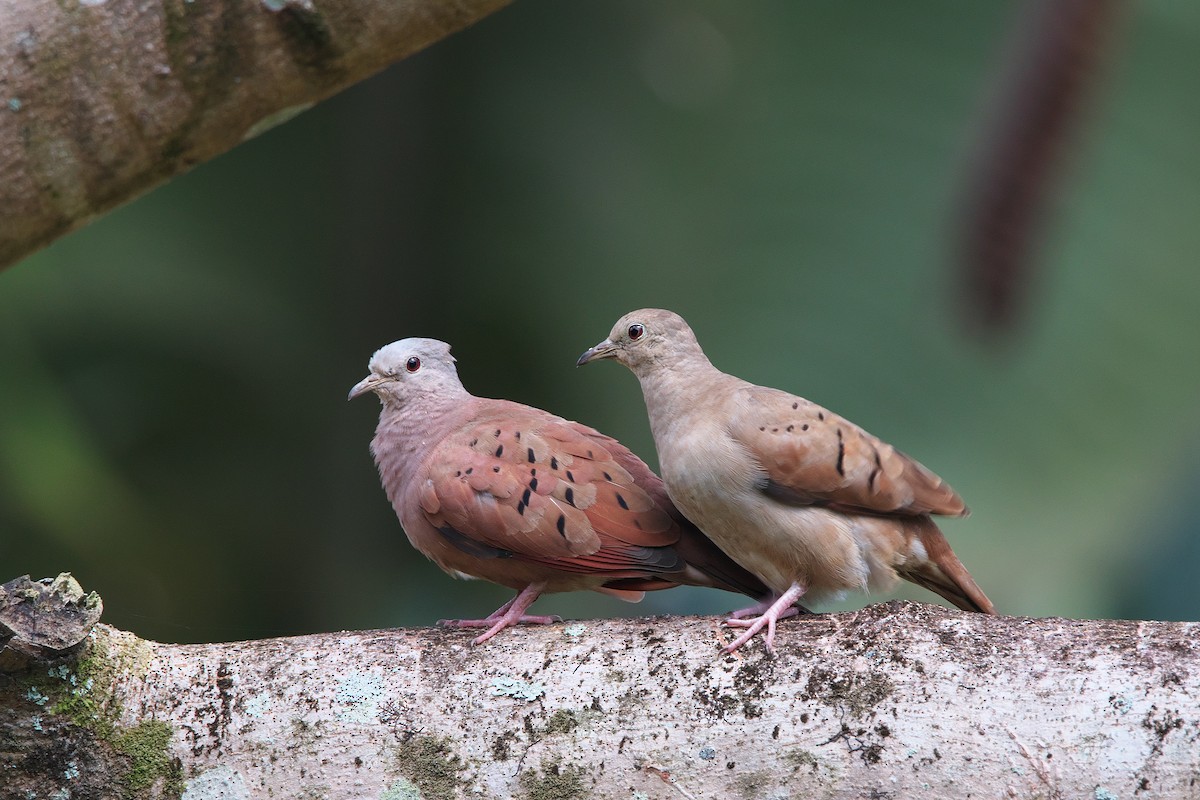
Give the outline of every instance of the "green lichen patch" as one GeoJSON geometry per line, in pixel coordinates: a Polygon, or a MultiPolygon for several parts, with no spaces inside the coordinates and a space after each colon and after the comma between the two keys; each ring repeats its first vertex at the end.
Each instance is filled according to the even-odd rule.
{"type": "Polygon", "coordinates": [[[405,779],[401,778],[385,789],[378,800],[423,800],[420,790],[413,784],[405,779]]]}
{"type": "Polygon", "coordinates": [[[771,779],[769,773],[762,771],[756,771],[738,776],[735,782],[735,786],[739,796],[747,800],[752,800],[763,796],[770,785],[771,779]]]}
{"type": "Polygon", "coordinates": [[[817,772],[819,764],[817,757],[809,750],[798,749],[790,751],[784,754],[784,759],[787,763],[791,764],[794,772],[804,769],[809,769],[813,773],[817,772]]]}
{"type": "Polygon", "coordinates": [[[524,800],[576,800],[589,797],[590,793],[585,781],[585,771],[574,765],[563,765],[558,760],[543,764],[540,770],[524,770],[519,777],[524,800]]]}
{"type": "Polygon", "coordinates": [[[552,714],[545,725],[544,730],[544,735],[563,734],[569,733],[579,726],[579,720],[573,711],[563,709],[559,709],[552,714]]]}
{"type": "Polygon", "coordinates": [[[893,693],[895,686],[887,674],[876,672],[840,674],[819,667],[811,672],[801,699],[806,700],[816,700],[849,712],[854,718],[861,718],[873,712],[875,707],[893,693]]]}
{"type": "Polygon", "coordinates": [[[130,759],[130,767],[124,778],[126,798],[133,798],[161,781],[164,794],[169,797],[180,796],[184,787],[181,763],[170,755],[169,748],[172,732],[170,726],[160,721],[146,721],[132,728],[120,730],[114,734],[111,741],[115,750],[130,759]]]}
{"type": "Polygon", "coordinates": [[[419,789],[424,800],[453,800],[459,788],[465,783],[460,774],[465,767],[462,761],[452,750],[450,740],[431,736],[413,736],[399,745],[397,752],[400,772],[419,789]]]}

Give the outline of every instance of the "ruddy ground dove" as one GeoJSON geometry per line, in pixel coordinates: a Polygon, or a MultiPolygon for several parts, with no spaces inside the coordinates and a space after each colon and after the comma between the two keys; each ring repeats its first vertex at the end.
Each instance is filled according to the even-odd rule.
{"type": "Polygon", "coordinates": [[[640,381],[666,488],[675,505],[736,561],[763,580],[774,593],[772,600],[733,615],[726,624],[747,629],[725,649],[733,651],[767,626],[766,647],[772,651],[776,621],[796,613],[794,605],[801,596],[819,601],[852,590],[888,590],[902,577],[935,592],[964,610],[995,614],[993,606],[957,558],[930,515],[964,516],[967,512],[961,498],[934,473],[851,422],[807,400],[779,390],[758,386],[719,371],[706,357],[690,327],[679,315],[664,310],[644,309],[622,316],[606,339],[584,353],[577,363],[611,358],[627,366],[640,381]]]}
{"type": "Polygon", "coordinates": [[[519,594],[491,615],[481,620],[442,620],[446,626],[487,628],[474,642],[478,645],[515,623],[550,623],[557,618],[524,614],[541,593],[591,589],[636,602],[645,592],[684,584],[719,588],[761,598],[771,595],[763,583],[733,561],[676,511],[658,477],[625,446],[589,427],[519,403],[471,396],[460,382],[448,344],[432,339],[408,338],[383,347],[369,361],[369,375],[350,390],[349,399],[374,391],[383,405],[371,448],[386,492],[412,545],[454,577],[483,579],[515,589],[519,594]]]}

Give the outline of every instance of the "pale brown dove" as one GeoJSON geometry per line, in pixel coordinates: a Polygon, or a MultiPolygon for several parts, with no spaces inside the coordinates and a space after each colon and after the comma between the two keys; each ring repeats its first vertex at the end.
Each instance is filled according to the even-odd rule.
{"type": "Polygon", "coordinates": [[[380,348],[369,361],[369,375],[350,390],[350,400],[369,391],[379,396],[383,406],[371,448],[388,497],[412,545],[455,578],[483,578],[516,590],[518,595],[484,620],[441,620],[451,627],[486,627],[476,644],[517,623],[551,623],[558,618],[524,615],[541,593],[591,589],[636,602],[645,592],[685,584],[719,588],[763,599],[771,593],[760,581],[730,559],[676,511],[657,476],[625,446],[591,428],[515,402],[474,397],[461,385],[448,344],[434,339],[408,338],[380,348]]]}
{"type": "Polygon", "coordinates": [[[766,645],[772,651],[776,620],[795,614],[794,605],[801,595],[817,601],[852,590],[879,591],[890,589],[900,576],[935,592],[964,610],[995,614],[993,606],[957,558],[930,515],[965,516],[962,499],[934,473],[851,422],[801,397],[749,383],[720,371],[707,359],[691,329],[679,315],[664,310],[644,309],[622,316],[606,339],[584,353],[577,364],[611,358],[627,366],[640,381],[667,491],[678,508],[736,561],[763,580],[774,593],[773,601],[735,614],[726,624],[747,629],[725,649],[731,652],[767,626],[766,645]]]}

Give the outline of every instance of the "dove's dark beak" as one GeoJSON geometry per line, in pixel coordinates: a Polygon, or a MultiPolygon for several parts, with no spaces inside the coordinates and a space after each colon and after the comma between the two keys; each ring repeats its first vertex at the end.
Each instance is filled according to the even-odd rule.
{"type": "Polygon", "coordinates": [[[353,399],[375,389],[383,380],[382,376],[375,374],[371,374],[359,382],[351,389],[347,398],[349,400],[353,399]]]}
{"type": "Polygon", "coordinates": [[[581,366],[593,361],[611,358],[616,356],[618,348],[610,339],[606,339],[584,352],[577,361],[576,366],[581,366]]]}

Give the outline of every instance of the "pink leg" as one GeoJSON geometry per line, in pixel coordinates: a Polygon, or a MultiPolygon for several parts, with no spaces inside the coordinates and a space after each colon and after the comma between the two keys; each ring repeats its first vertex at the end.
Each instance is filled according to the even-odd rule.
{"type": "Polygon", "coordinates": [[[474,645],[482,644],[504,629],[519,624],[549,624],[563,621],[557,616],[544,616],[524,615],[523,612],[538,598],[545,587],[545,583],[536,583],[526,587],[513,598],[486,618],[482,619],[450,620],[439,620],[438,625],[458,628],[487,627],[487,631],[472,641],[474,645]]]}
{"type": "Polygon", "coordinates": [[[722,650],[726,653],[731,653],[747,642],[765,626],[768,630],[765,639],[766,648],[771,653],[775,653],[774,640],[776,622],[799,613],[794,604],[804,594],[805,588],[798,583],[794,583],[784,593],[768,605],[764,602],[753,608],[744,610],[743,617],[762,612],[760,616],[753,620],[744,620],[736,613],[724,622],[731,627],[743,627],[747,629],[734,641],[722,650]]]}

